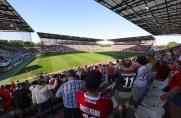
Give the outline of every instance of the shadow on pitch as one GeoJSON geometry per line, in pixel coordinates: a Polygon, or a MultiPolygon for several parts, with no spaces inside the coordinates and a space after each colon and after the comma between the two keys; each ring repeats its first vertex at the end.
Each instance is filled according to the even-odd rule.
{"type": "Polygon", "coordinates": [[[81,51],[75,51],[71,52],[51,52],[43,53],[40,58],[43,58],[51,56],[56,56],[60,55],[73,54],[78,54],[83,53],[87,53],[89,52],[81,51]]]}
{"type": "Polygon", "coordinates": [[[23,68],[21,71],[16,74],[17,75],[26,73],[28,73],[26,74],[31,73],[31,71],[33,71],[42,67],[43,66],[35,65],[31,65],[33,66],[28,66],[23,68]]]}
{"type": "Polygon", "coordinates": [[[134,52],[128,52],[114,51],[109,51],[105,52],[93,52],[95,53],[104,55],[114,57],[112,58],[118,59],[125,58],[133,56],[134,56],[138,55],[134,52]]]}

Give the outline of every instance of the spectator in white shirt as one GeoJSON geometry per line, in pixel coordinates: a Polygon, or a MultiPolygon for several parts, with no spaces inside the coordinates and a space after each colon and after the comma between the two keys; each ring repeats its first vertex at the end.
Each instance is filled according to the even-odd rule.
{"type": "Polygon", "coordinates": [[[144,96],[144,95],[148,82],[147,77],[148,77],[147,73],[148,75],[147,66],[146,68],[147,61],[146,57],[142,56],[143,57],[138,57],[137,61],[140,65],[140,67],[138,69],[136,78],[133,85],[132,92],[132,98],[134,101],[134,102],[138,103],[144,96]]]}
{"type": "Polygon", "coordinates": [[[43,111],[44,107],[44,106],[48,104],[48,107],[49,105],[51,112],[52,110],[52,106],[51,102],[52,94],[51,90],[55,88],[56,88],[57,84],[57,80],[56,79],[54,85],[45,84],[45,82],[41,80],[40,80],[33,90],[32,93],[32,100],[34,105],[36,105],[37,109],[37,113],[41,113],[43,111]]]}
{"type": "Polygon", "coordinates": [[[30,91],[32,92],[34,89],[37,83],[37,81],[33,81],[31,84],[31,86],[29,88],[30,91]]]}

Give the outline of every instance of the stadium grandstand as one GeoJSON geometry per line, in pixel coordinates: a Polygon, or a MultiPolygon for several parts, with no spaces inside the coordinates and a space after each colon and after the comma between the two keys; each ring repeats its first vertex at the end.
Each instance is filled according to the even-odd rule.
{"type": "Polygon", "coordinates": [[[17,46],[14,46],[9,44],[8,41],[0,40],[0,74],[4,73],[12,69],[18,65],[22,63],[30,58],[32,58],[34,51],[30,49],[25,48],[17,46]]]}
{"type": "Polygon", "coordinates": [[[41,42],[41,50],[47,52],[62,52],[79,51],[86,51],[97,50],[101,50],[101,47],[97,45],[96,41],[101,41],[101,39],[88,38],[82,37],[72,36],[62,35],[46,33],[41,33],[39,32],[38,34],[40,38],[41,42]]]}
{"type": "MultiPolygon", "coordinates": [[[[11,43],[10,41],[0,40],[0,80],[6,79],[0,82],[0,118],[90,118],[180,118],[181,106],[181,45],[175,47],[157,51],[149,51],[155,40],[154,35],[181,33],[181,19],[180,15],[181,11],[181,0],[94,0],[97,2],[151,33],[153,35],[123,38],[109,39],[107,40],[115,43],[105,49],[96,43],[104,39],[80,37],[38,32],[41,43],[41,52],[36,50],[11,43]]],[[[35,32],[6,0],[0,0],[0,31],[27,32],[35,32]]]]}
{"type": "MultiPolygon", "coordinates": [[[[7,40],[0,40],[0,75],[10,70],[12,70],[18,65],[24,62],[30,58],[34,55],[32,51],[26,48],[26,49],[20,46],[10,44],[7,40]]],[[[1,33],[6,32],[4,33],[11,32],[34,32],[34,31],[26,22],[16,11],[6,0],[1,0],[0,3],[0,27],[1,25],[0,29],[1,33]]],[[[3,77],[2,75],[1,77],[3,77]]]]}
{"type": "MultiPolygon", "coordinates": [[[[73,36],[62,35],[46,33],[41,33],[39,32],[38,34],[40,38],[41,42],[41,51],[46,52],[61,52],[80,51],[103,50],[108,48],[103,48],[96,42],[103,41],[105,40],[103,39],[98,39],[81,37],[73,36]]],[[[109,49],[115,51],[130,51],[147,52],[153,45],[154,41],[154,37],[152,36],[143,36],[139,37],[134,37],[124,38],[112,39],[108,39],[108,41],[111,41],[115,43],[111,45],[110,45],[109,49]]]]}
{"type": "Polygon", "coordinates": [[[155,40],[153,36],[142,36],[138,37],[134,37],[122,38],[113,39],[109,39],[109,41],[113,41],[114,43],[115,44],[111,46],[112,50],[123,51],[132,51],[145,52],[149,51],[153,45],[155,40]]]}

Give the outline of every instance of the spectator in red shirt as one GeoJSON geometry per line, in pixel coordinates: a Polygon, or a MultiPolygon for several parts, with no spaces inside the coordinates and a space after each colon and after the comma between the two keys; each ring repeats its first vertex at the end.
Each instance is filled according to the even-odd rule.
{"type": "Polygon", "coordinates": [[[11,82],[10,87],[11,89],[15,89],[16,88],[16,84],[13,82],[11,82]]]}
{"type": "Polygon", "coordinates": [[[86,92],[80,91],[78,91],[77,96],[77,100],[78,108],[80,109],[81,113],[81,117],[84,118],[94,118],[92,117],[101,118],[107,118],[110,114],[112,112],[113,106],[112,100],[109,97],[105,96],[100,96],[100,93],[98,93],[98,89],[101,83],[102,76],[101,73],[95,71],[91,71],[87,73],[85,80],[85,85],[87,90],[86,92]]]}
{"type": "Polygon", "coordinates": [[[56,86],[60,86],[61,82],[61,79],[59,78],[52,78],[49,80],[49,84],[54,85],[55,81],[56,80],[57,80],[57,84],[59,84],[56,86]]]}
{"type": "Polygon", "coordinates": [[[177,62],[177,66],[173,66],[172,64],[174,63],[172,62],[169,63],[169,67],[173,70],[174,69],[175,71],[173,75],[171,77],[169,83],[169,91],[164,94],[160,97],[163,100],[168,100],[168,104],[169,102],[167,109],[167,111],[170,116],[170,118],[179,118],[180,116],[181,109],[181,105],[179,104],[181,104],[180,100],[175,99],[177,101],[174,101],[174,99],[172,101],[172,97],[173,98],[176,96],[181,93],[181,63],[180,61],[177,62]]]}
{"type": "Polygon", "coordinates": [[[162,61],[161,64],[156,66],[156,79],[160,80],[161,81],[165,81],[163,80],[167,79],[168,75],[170,71],[170,69],[166,63],[167,62],[162,61]]]}
{"type": "Polygon", "coordinates": [[[4,104],[5,110],[6,111],[10,110],[11,106],[12,108],[12,103],[13,103],[10,90],[9,90],[5,88],[0,88],[0,95],[2,98],[4,104]]]}
{"type": "Polygon", "coordinates": [[[52,89],[53,94],[55,95],[57,90],[58,90],[59,87],[62,83],[60,78],[56,78],[55,76],[49,80],[49,84],[53,86],[56,80],[57,80],[57,87],[54,89],[52,89]]]}

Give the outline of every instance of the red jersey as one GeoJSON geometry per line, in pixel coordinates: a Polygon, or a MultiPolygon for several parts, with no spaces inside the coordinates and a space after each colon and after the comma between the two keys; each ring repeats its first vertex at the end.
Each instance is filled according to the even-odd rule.
{"type": "Polygon", "coordinates": [[[62,84],[61,79],[60,79],[53,78],[49,80],[50,85],[54,85],[56,79],[57,81],[57,87],[56,88],[52,90],[55,95],[56,93],[56,92],[61,84],[61,82],[62,84]]]}
{"type": "Polygon", "coordinates": [[[80,109],[81,113],[81,118],[107,118],[112,111],[113,107],[113,105],[112,100],[108,97],[104,96],[94,97],[88,96],[82,91],[78,91],[77,96],[77,100],[78,108],[80,109]]]}
{"type": "Polygon", "coordinates": [[[108,70],[108,75],[111,76],[112,76],[115,70],[113,67],[109,67],[108,70]]]}
{"type": "Polygon", "coordinates": [[[9,109],[7,108],[11,107],[12,103],[11,92],[5,89],[0,89],[0,95],[2,98],[5,105],[5,109],[9,109]]]}
{"type": "Polygon", "coordinates": [[[175,87],[180,87],[181,89],[181,70],[174,75],[172,77],[169,82],[169,89],[171,89],[175,87]]]}
{"type": "Polygon", "coordinates": [[[61,79],[59,79],[53,78],[49,80],[49,82],[52,86],[53,84],[54,86],[55,80],[57,80],[57,84],[60,85],[61,83],[61,79]]]}
{"type": "Polygon", "coordinates": [[[13,89],[17,88],[16,87],[16,84],[12,83],[11,85],[10,83],[10,88],[13,89]]]}
{"type": "Polygon", "coordinates": [[[163,65],[158,65],[156,68],[157,72],[156,76],[158,78],[156,79],[163,80],[167,79],[168,75],[170,71],[170,70],[166,64],[161,64],[163,65]]]}

